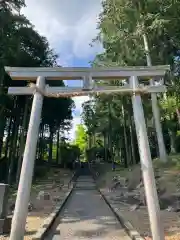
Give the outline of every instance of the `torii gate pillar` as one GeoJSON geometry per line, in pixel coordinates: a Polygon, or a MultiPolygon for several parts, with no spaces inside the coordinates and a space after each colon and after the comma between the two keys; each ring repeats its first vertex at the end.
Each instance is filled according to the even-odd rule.
{"type": "MultiPolygon", "coordinates": [[[[136,132],[138,142],[140,158],[141,163],[141,167],[143,178],[144,185],[147,204],[148,210],[151,229],[152,235],[154,240],[163,240],[164,238],[164,234],[161,222],[160,216],[160,212],[159,201],[157,193],[153,167],[152,161],[149,144],[146,127],[143,108],[142,103],[141,97],[138,93],[136,96],[135,92],[132,96],[132,101],[134,117],[136,132]]],[[[130,78],[130,84],[132,88],[136,89],[138,86],[138,79],[135,75],[130,78]]]]}
{"type": "MultiPolygon", "coordinates": [[[[34,164],[36,153],[36,148],[38,139],[41,116],[43,101],[43,96],[39,92],[35,92],[33,100],[31,113],[26,142],[21,172],[20,179],[18,187],[18,191],[12,223],[10,238],[10,240],[23,240],[25,231],[23,223],[27,222],[26,221],[27,214],[31,188],[33,174],[34,164]],[[19,213],[19,208],[21,210],[19,213]]],[[[37,80],[36,85],[39,89],[44,91],[45,87],[45,77],[38,77],[37,80]]]]}

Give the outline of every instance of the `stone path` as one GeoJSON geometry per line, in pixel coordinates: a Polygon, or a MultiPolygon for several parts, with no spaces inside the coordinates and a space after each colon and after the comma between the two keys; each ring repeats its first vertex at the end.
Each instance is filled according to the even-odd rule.
{"type": "Polygon", "coordinates": [[[78,179],[77,188],[73,192],[71,196],[68,200],[63,210],[58,217],[55,222],[48,236],[46,236],[45,240],[58,240],[65,239],[70,240],[83,239],[110,240],[130,240],[126,233],[104,200],[96,189],[92,179],[93,178],[87,177],[78,179]],[[86,189],[87,185],[92,188],[87,189],[86,189]],[[93,185],[95,189],[92,189],[93,185]]]}

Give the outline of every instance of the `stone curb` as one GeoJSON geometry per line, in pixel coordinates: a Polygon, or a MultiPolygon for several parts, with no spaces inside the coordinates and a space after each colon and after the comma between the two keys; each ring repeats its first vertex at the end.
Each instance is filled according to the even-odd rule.
{"type": "MultiPolygon", "coordinates": [[[[74,186],[72,186],[65,194],[63,198],[59,204],[55,208],[53,212],[46,218],[41,226],[37,232],[33,235],[31,239],[34,240],[42,240],[45,235],[50,228],[54,222],[57,216],[60,212],[69,198],[74,188],[74,186]]],[[[64,189],[67,189],[68,187],[69,186],[64,186],[64,189]]],[[[74,177],[74,174],[73,175],[74,177]]]]}
{"type": "Polygon", "coordinates": [[[98,190],[105,201],[110,208],[121,224],[125,229],[128,234],[131,238],[133,240],[144,240],[144,239],[134,228],[130,222],[125,220],[125,218],[121,215],[123,214],[120,214],[119,210],[114,204],[110,204],[108,200],[99,188],[98,190]]]}

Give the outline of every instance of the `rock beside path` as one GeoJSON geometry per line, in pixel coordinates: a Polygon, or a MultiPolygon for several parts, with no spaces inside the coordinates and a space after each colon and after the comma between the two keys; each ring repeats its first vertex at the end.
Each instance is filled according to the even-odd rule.
{"type": "Polygon", "coordinates": [[[49,192],[41,191],[38,193],[37,199],[41,201],[44,200],[50,200],[50,193],[49,192]]]}

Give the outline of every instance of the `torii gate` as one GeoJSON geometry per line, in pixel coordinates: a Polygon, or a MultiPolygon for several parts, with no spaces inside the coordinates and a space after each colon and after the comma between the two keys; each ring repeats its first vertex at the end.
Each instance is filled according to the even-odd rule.
{"type": "Polygon", "coordinates": [[[44,96],[56,97],[69,96],[76,96],[87,95],[91,93],[110,93],[114,92],[123,93],[128,93],[132,94],[132,101],[134,117],[142,170],[144,184],[152,235],[154,240],[164,240],[164,234],[160,219],[160,211],[152,162],[143,110],[141,98],[141,93],[152,93],[165,92],[167,88],[163,85],[155,86],[140,86],[137,79],[163,78],[166,72],[170,70],[169,66],[153,66],[151,67],[137,67],[115,68],[31,68],[27,68],[5,67],[5,70],[13,80],[23,80],[36,81],[36,85],[30,85],[30,87],[10,87],[7,94],[14,95],[34,95],[27,136],[22,165],[21,173],[16,201],[14,215],[12,221],[10,240],[22,240],[24,237],[25,227],[28,210],[28,205],[30,194],[36,150],[43,100],[44,96]],[[72,87],[50,87],[46,85],[45,80],[69,80],[82,79],[84,84],[82,88],[72,87]],[[101,87],[97,87],[92,81],[101,79],[102,80],[124,79],[129,80],[125,86],[119,87],[115,86],[101,87]]]}

